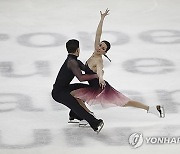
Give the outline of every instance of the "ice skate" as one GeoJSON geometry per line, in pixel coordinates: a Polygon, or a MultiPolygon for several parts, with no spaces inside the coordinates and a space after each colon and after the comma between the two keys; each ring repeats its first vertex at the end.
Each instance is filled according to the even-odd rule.
{"type": "Polygon", "coordinates": [[[79,123],[81,121],[77,119],[76,118],[72,117],[71,117],[69,115],[69,119],[68,123],[79,123]]]}
{"type": "Polygon", "coordinates": [[[79,127],[89,127],[90,126],[88,122],[86,120],[82,120],[80,121],[79,122],[79,127]]]}
{"type": "Polygon", "coordinates": [[[69,119],[68,123],[79,123],[81,119],[82,120],[84,119],[81,118],[73,112],[71,110],[69,113],[69,119]]]}
{"type": "Polygon", "coordinates": [[[165,116],[165,111],[163,106],[157,105],[156,107],[159,112],[159,114],[160,118],[164,118],[165,116]]]}
{"type": "Polygon", "coordinates": [[[163,106],[157,105],[158,106],[149,107],[148,113],[151,113],[156,115],[161,118],[164,118],[165,117],[165,113],[164,108],[163,106]]]}
{"type": "Polygon", "coordinates": [[[79,118],[75,116],[69,115],[69,119],[68,123],[79,123],[81,119],[79,119],[79,118]]]}
{"type": "Polygon", "coordinates": [[[97,132],[97,134],[101,131],[104,125],[104,123],[102,119],[99,119],[94,122],[90,124],[90,125],[95,132],[97,132]]]}
{"type": "Polygon", "coordinates": [[[105,122],[101,121],[98,126],[98,129],[96,130],[97,134],[101,131],[104,125],[104,123],[105,122]]]}

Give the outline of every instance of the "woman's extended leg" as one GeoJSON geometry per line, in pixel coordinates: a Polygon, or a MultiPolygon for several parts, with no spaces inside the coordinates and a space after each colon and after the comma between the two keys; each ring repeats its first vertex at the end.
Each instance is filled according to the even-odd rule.
{"type": "Polygon", "coordinates": [[[165,116],[165,112],[163,106],[158,105],[154,106],[151,107],[144,104],[136,101],[130,100],[131,101],[127,101],[129,102],[122,107],[133,107],[143,109],[147,111],[147,113],[151,113],[156,115],[161,118],[164,118],[165,116]]]}
{"type": "Polygon", "coordinates": [[[143,109],[147,111],[149,110],[149,106],[146,105],[136,101],[130,100],[128,103],[123,106],[124,107],[134,107],[143,109]]]}

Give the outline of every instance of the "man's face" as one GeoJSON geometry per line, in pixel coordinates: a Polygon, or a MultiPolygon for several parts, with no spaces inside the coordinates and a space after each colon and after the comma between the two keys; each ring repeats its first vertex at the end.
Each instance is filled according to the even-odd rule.
{"type": "Polygon", "coordinates": [[[79,47],[76,51],[77,53],[78,58],[80,54],[80,48],[79,47]]]}

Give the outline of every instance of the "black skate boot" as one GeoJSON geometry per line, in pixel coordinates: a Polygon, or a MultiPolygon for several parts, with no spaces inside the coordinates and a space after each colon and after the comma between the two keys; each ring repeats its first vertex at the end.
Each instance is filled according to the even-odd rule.
{"type": "Polygon", "coordinates": [[[74,112],[70,111],[69,114],[69,122],[67,123],[79,123],[79,121],[83,120],[83,119],[76,115],[74,112]]]}
{"type": "Polygon", "coordinates": [[[102,119],[99,119],[94,122],[90,124],[90,125],[95,132],[97,132],[97,134],[100,132],[104,125],[104,123],[102,119]]]}

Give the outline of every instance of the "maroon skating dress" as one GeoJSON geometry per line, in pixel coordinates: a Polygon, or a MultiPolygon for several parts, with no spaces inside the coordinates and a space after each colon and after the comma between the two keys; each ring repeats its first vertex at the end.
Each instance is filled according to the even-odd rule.
{"type": "MultiPolygon", "coordinates": [[[[89,81],[88,80],[90,87],[81,88],[74,91],[75,97],[81,99],[90,105],[101,104],[102,107],[107,107],[120,106],[124,106],[130,99],[115,89],[106,81],[106,85],[104,89],[102,89],[99,85],[99,81],[98,79],[94,79],[89,81]]],[[[86,65],[85,73],[88,74],[95,74],[88,66],[86,63],[85,67],[86,65]]]]}

